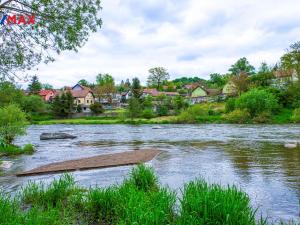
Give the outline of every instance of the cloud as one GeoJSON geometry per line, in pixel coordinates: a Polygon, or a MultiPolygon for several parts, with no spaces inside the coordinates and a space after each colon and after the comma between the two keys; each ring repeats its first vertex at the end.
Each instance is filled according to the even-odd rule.
{"type": "Polygon", "coordinates": [[[100,14],[103,20],[103,27],[98,32],[91,35],[88,42],[78,53],[70,52],[65,52],[56,57],[56,62],[48,65],[41,65],[37,73],[42,82],[50,83],[58,87],[75,84],[79,80],[84,78],[91,82],[95,82],[95,76],[99,73],[111,73],[118,82],[127,78],[139,77],[143,83],[147,80],[149,67],[162,66],[168,69],[172,78],[183,76],[197,76],[208,79],[210,73],[216,72],[225,73],[232,64],[241,57],[247,57],[251,63],[257,67],[263,61],[271,64],[275,64],[288,46],[300,38],[300,16],[299,12],[300,2],[295,0],[267,0],[261,1],[257,0],[247,1],[225,0],[204,1],[192,0],[181,1],[177,0],[147,0],[143,1],[137,0],[102,0],[103,9],[100,14]]]}

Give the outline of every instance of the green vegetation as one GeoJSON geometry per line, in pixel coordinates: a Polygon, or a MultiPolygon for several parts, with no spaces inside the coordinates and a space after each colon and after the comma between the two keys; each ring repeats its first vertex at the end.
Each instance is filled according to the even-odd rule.
{"type": "Polygon", "coordinates": [[[26,114],[16,105],[11,104],[1,108],[0,109],[0,138],[6,142],[4,143],[11,144],[17,135],[24,135],[26,131],[27,120],[26,119],[26,114]]]}
{"type": "Polygon", "coordinates": [[[0,144],[0,155],[5,156],[17,155],[22,154],[32,154],[34,151],[34,146],[30,144],[26,144],[23,148],[13,145],[1,145],[1,142],[0,144]]]}
{"type": "Polygon", "coordinates": [[[248,195],[233,186],[223,187],[219,185],[209,185],[203,180],[196,180],[185,185],[183,190],[182,197],[178,198],[175,193],[168,188],[161,187],[152,169],[142,165],[140,165],[131,171],[129,178],[125,179],[123,183],[117,186],[113,186],[106,188],[97,188],[83,189],[77,186],[72,176],[66,174],[57,180],[54,180],[51,184],[47,186],[42,183],[36,183],[32,182],[21,191],[14,199],[4,194],[0,195],[0,224],[12,225],[25,224],[47,224],[52,225],[91,224],[175,224],[179,225],[194,224],[239,224],[244,225],[267,224],[267,221],[255,221],[256,210],[251,208],[248,195]],[[175,209],[176,200],[179,200],[179,211],[175,209]]]}
{"type": "Polygon", "coordinates": [[[294,110],[293,113],[292,120],[295,122],[299,123],[300,121],[300,108],[298,108],[294,110]]]}

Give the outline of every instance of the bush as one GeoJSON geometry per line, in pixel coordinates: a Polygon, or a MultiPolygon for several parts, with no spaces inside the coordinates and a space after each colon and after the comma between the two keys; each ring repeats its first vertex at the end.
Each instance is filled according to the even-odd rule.
{"type": "Polygon", "coordinates": [[[239,123],[237,124],[249,123],[251,118],[250,119],[250,114],[245,110],[243,110],[237,109],[229,113],[224,115],[223,117],[227,122],[232,123],[239,123]]]}
{"type": "Polygon", "coordinates": [[[178,121],[181,122],[192,123],[196,122],[197,118],[197,117],[202,116],[208,116],[208,112],[209,110],[205,107],[200,104],[195,104],[184,111],[180,113],[180,115],[178,117],[178,121]]]}
{"type": "Polygon", "coordinates": [[[32,154],[35,150],[33,145],[31,144],[26,144],[23,148],[23,152],[27,154],[32,154]]]}
{"type": "Polygon", "coordinates": [[[158,116],[167,116],[169,112],[169,108],[165,105],[158,105],[156,109],[156,112],[158,116]]]}
{"type": "Polygon", "coordinates": [[[93,103],[95,104],[90,105],[90,107],[91,111],[95,114],[99,114],[104,112],[104,110],[101,104],[97,102],[93,103]]]}
{"type": "Polygon", "coordinates": [[[298,108],[294,110],[293,113],[292,120],[297,123],[299,123],[300,121],[300,108],[298,108]]]}
{"type": "Polygon", "coordinates": [[[270,112],[264,112],[260,113],[260,114],[253,118],[253,122],[256,123],[267,123],[271,122],[271,116],[270,112]]]}
{"type": "Polygon", "coordinates": [[[146,109],[144,109],[142,115],[143,113],[143,117],[147,119],[150,119],[154,117],[155,116],[152,109],[150,108],[146,109]]]}
{"type": "Polygon", "coordinates": [[[0,138],[6,142],[7,144],[11,144],[17,135],[24,135],[26,132],[26,124],[27,126],[26,114],[17,106],[12,104],[1,108],[0,109],[0,138]]]}
{"type": "Polygon", "coordinates": [[[128,107],[126,112],[127,116],[127,117],[131,118],[131,119],[140,117],[142,113],[142,107],[140,103],[139,99],[133,98],[134,97],[130,98],[128,102],[128,107]]]}
{"type": "Polygon", "coordinates": [[[45,103],[41,97],[37,95],[31,95],[24,97],[22,103],[21,102],[22,108],[23,110],[28,113],[41,113],[45,112],[46,108],[46,104],[45,103]]]}
{"type": "Polygon", "coordinates": [[[273,112],[276,110],[278,110],[279,106],[277,100],[274,96],[274,95],[264,90],[253,89],[241,95],[236,101],[236,107],[242,110],[247,110],[252,118],[259,115],[260,113],[265,112],[273,112]]]}
{"type": "Polygon", "coordinates": [[[235,98],[230,98],[226,101],[225,108],[225,112],[227,113],[231,112],[235,110],[236,100],[235,98]]]}

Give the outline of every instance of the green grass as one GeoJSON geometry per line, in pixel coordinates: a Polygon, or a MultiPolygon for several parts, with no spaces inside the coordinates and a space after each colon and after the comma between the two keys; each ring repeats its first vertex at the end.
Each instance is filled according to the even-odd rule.
{"type": "Polygon", "coordinates": [[[12,145],[6,145],[0,146],[0,155],[10,156],[11,155],[29,154],[32,154],[34,151],[34,146],[30,144],[27,144],[22,148],[18,146],[12,145]]]}
{"type": "Polygon", "coordinates": [[[181,204],[179,224],[201,225],[202,224],[242,224],[240,225],[250,224],[256,225],[255,216],[256,211],[250,207],[250,200],[247,194],[233,186],[224,188],[219,185],[209,185],[203,180],[196,180],[185,185],[183,192],[183,196],[181,200],[181,204]]]}
{"type": "Polygon", "coordinates": [[[0,195],[0,224],[12,225],[51,224],[63,225],[80,224],[92,225],[97,224],[155,224],[159,225],[170,224],[178,225],[209,224],[239,224],[243,225],[266,224],[266,221],[255,221],[255,215],[256,211],[251,208],[248,195],[233,186],[229,186],[225,188],[219,185],[209,185],[203,180],[196,180],[185,185],[182,191],[182,197],[178,198],[175,193],[168,188],[162,187],[159,185],[157,177],[152,169],[143,165],[139,165],[132,170],[129,176],[122,184],[113,186],[106,188],[96,188],[82,189],[75,182],[72,176],[66,174],[57,180],[55,180],[48,186],[42,183],[30,183],[25,187],[13,198],[4,195],[0,195]],[[178,202],[179,210],[175,209],[178,202]]]}
{"type": "Polygon", "coordinates": [[[283,109],[282,109],[280,113],[276,115],[274,115],[272,119],[272,123],[277,124],[283,124],[290,123],[294,122],[292,120],[293,111],[294,110],[285,108],[283,109]]]}

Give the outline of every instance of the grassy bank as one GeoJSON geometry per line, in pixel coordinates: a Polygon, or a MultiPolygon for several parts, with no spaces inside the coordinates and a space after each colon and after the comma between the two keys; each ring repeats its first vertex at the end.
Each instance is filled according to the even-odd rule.
{"type": "MultiPolygon", "coordinates": [[[[221,114],[211,115],[198,115],[191,119],[186,120],[179,117],[181,116],[168,116],[158,117],[150,119],[141,118],[129,119],[120,119],[116,117],[88,117],[73,119],[55,119],[40,121],[34,121],[33,124],[43,125],[64,124],[78,124],[76,125],[85,124],[101,124],[105,125],[106,124],[224,124],[237,123],[235,122],[231,122],[224,118],[224,114],[222,112],[221,114]]],[[[292,118],[293,111],[289,109],[284,109],[276,115],[274,115],[264,124],[284,124],[293,123],[292,118]]],[[[249,120],[249,121],[243,123],[251,124],[255,124],[259,122],[249,120]]]]}
{"type": "Polygon", "coordinates": [[[0,145],[0,156],[9,156],[13,155],[28,154],[32,154],[34,151],[34,146],[30,144],[27,144],[23,147],[21,147],[13,145],[0,145]]]}
{"type": "Polygon", "coordinates": [[[196,180],[185,185],[182,191],[182,197],[178,198],[175,193],[168,188],[161,187],[152,169],[141,165],[132,170],[129,177],[120,185],[107,188],[97,188],[83,189],[75,184],[74,180],[71,176],[67,174],[56,180],[48,186],[41,183],[31,183],[26,187],[14,198],[4,195],[0,195],[0,224],[14,225],[23,224],[63,225],[78,224],[155,224],[159,225],[168,224],[184,225],[219,224],[239,224],[244,225],[267,224],[267,221],[255,221],[255,210],[251,208],[249,196],[235,187],[222,187],[218,185],[209,185],[203,180],[196,180]],[[175,210],[175,201],[179,202],[179,209],[175,210]]]}

